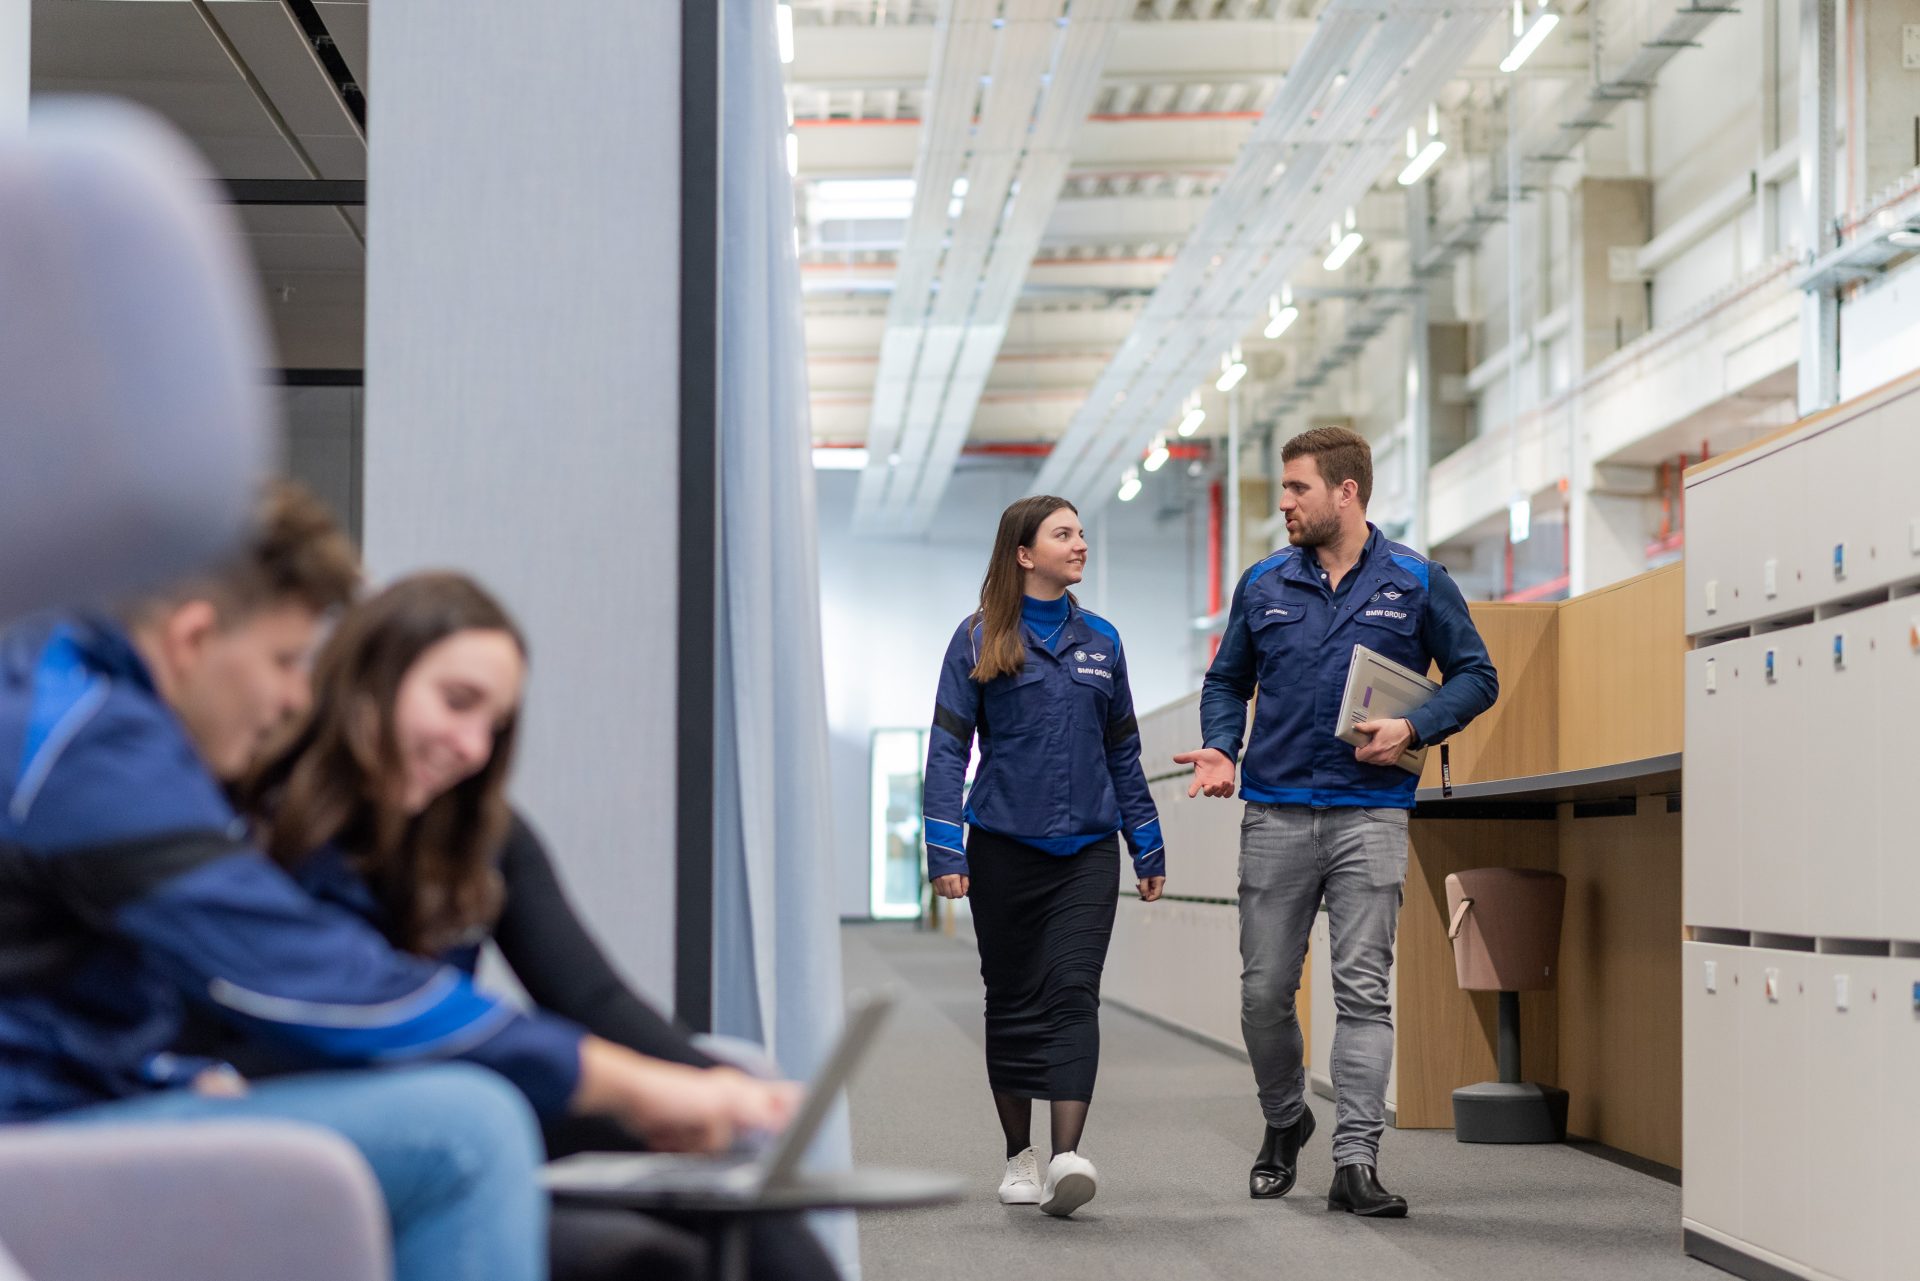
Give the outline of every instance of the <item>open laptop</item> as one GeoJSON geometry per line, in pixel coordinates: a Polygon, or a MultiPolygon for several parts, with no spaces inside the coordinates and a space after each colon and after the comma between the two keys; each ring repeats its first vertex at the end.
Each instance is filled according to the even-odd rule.
{"type": "Polygon", "coordinates": [[[810,1086],[793,1121],[775,1143],[762,1153],[700,1156],[676,1154],[593,1152],[575,1154],[546,1164],[542,1182],[549,1191],[564,1198],[609,1201],[642,1200],[668,1206],[678,1199],[708,1203],[719,1200],[751,1202],[794,1181],[802,1160],[856,1066],[866,1054],[894,1001],[885,993],[849,997],[845,1023],[832,1052],[810,1086]]]}

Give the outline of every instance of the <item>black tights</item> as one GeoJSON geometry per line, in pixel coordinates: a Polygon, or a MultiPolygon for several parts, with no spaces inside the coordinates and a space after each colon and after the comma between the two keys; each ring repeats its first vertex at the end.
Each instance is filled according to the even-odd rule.
{"type": "MultiPolygon", "coordinates": [[[[1031,1145],[1031,1121],[1032,1099],[996,1092],[993,1097],[1006,1142],[1006,1156],[1010,1159],[1031,1145]]],[[[1050,1105],[1051,1139],[1053,1155],[1076,1150],[1081,1139],[1090,1103],[1083,1100],[1051,1100],[1050,1105]]]]}

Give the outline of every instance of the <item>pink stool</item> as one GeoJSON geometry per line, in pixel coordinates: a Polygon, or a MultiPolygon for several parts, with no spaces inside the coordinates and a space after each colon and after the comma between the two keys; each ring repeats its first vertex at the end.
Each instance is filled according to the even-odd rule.
{"type": "Polygon", "coordinates": [[[1514,868],[1482,868],[1448,875],[1446,888],[1458,983],[1463,990],[1499,992],[1497,1060],[1500,1080],[1466,1086],[1452,1092],[1456,1137],[1461,1142],[1506,1143],[1560,1143],[1565,1137],[1569,1095],[1557,1087],[1521,1081],[1519,991],[1553,989],[1565,897],[1565,878],[1557,873],[1514,868]]]}

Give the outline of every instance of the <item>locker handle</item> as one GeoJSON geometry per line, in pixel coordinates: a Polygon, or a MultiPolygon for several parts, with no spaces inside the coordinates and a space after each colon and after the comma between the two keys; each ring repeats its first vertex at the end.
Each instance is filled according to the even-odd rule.
{"type": "MultiPolygon", "coordinates": [[[[1450,941],[1457,938],[1465,916],[1474,901],[1470,897],[1462,900],[1453,913],[1450,923],[1448,937],[1450,941]]],[[[1916,984],[1916,991],[1920,994],[1920,984],[1916,984]]],[[[1917,1003],[1920,1003],[1920,997],[1917,997],[1917,1003]]]]}

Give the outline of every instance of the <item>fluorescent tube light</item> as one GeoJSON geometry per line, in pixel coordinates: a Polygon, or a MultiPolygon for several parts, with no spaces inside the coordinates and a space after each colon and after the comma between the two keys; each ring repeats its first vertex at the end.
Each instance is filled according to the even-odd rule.
{"type": "Polygon", "coordinates": [[[1123,502],[1129,502],[1138,495],[1142,487],[1142,483],[1135,469],[1129,468],[1124,475],[1117,494],[1118,499],[1123,502]]]}
{"type": "Polygon", "coordinates": [[[1342,268],[1363,243],[1363,236],[1357,230],[1347,232],[1324,261],[1323,266],[1326,271],[1336,271],[1342,268]]]}
{"type": "Polygon", "coordinates": [[[776,33],[780,62],[791,64],[794,58],[793,13],[791,5],[786,3],[776,5],[776,33]]]}
{"type": "Polygon", "coordinates": [[[1170,459],[1170,451],[1163,437],[1156,437],[1152,447],[1143,463],[1144,469],[1150,473],[1158,471],[1170,459]]]}
{"type": "Polygon", "coordinates": [[[856,471],[865,469],[869,460],[869,451],[864,447],[826,447],[816,446],[811,450],[814,469],[821,471],[856,471]]]}
{"type": "Polygon", "coordinates": [[[1216,383],[1217,389],[1223,392],[1229,391],[1243,379],[1247,372],[1247,367],[1243,361],[1234,361],[1225,368],[1216,383]]]}
{"type": "Polygon", "coordinates": [[[1559,15],[1551,12],[1543,12],[1537,16],[1533,25],[1519,40],[1498,66],[1503,73],[1511,73],[1519,69],[1557,25],[1560,20],[1559,15]]]}
{"type": "Polygon", "coordinates": [[[1279,339],[1297,318],[1299,313],[1297,307],[1289,305],[1280,309],[1272,315],[1264,331],[1264,336],[1269,339],[1279,339]]]}
{"type": "Polygon", "coordinates": [[[1196,405],[1188,410],[1179,424],[1177,430],[1178,435],[1184,438],[1192,436],[1204,421],[1206,417],[1205,410],[1196,405]]]}
{"type": "Polygon", "coordinates": [[[1436,138],[1427,143],[1417,156],[1411,160],[1398,177],[1398,184],[1404,186],[1411,186],[1425,176],[1446,150],[1446,143],[1436,138]]]}

